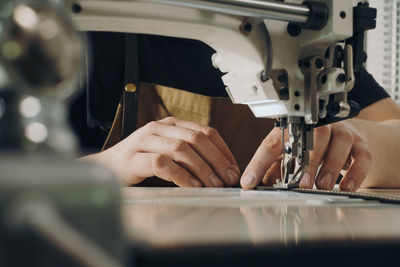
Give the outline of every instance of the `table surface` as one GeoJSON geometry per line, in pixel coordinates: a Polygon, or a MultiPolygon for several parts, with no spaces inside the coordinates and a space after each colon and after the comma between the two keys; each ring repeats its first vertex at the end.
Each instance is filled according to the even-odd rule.
{"type": "MultiPolygon", "coordinates": [[[[246,190],[235,188],[149,188],[134,187],[122,189],[124,222],[127,233],[133,239],[157,248],[172,248],[189,246],[220,245],[240,245],[244,244],[257,245],[293,245],[310,242],[345,241],[357,242],[382,240],[387,241],[400,241],[400,205],[384,204],[374,201],[368,201],[340,196],[317,195],[293,192],[246,190]]],[[[400,196],[400,190],[361,190],[365,192],[400,196]]]]}

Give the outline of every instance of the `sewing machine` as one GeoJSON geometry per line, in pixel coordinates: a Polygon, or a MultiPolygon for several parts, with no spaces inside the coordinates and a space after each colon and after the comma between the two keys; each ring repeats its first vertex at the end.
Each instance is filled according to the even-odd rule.
{"type": "Polygon", "coordinates": [[[68,0],[68,4],[74,13],[73,19],[80,31],[110,31],[160,35],[196,39],[202,41],[212,47],[216,52],[209,61],[224,74],[222,79],[233,103],[247,104],[256,117],[278,118],[277,125],[282,131],[282,148],[281,177],[277,177],[275,187],[284,188],[297,187],[309,164],[309,151],[313,149],[313,129],[319,126],[356,116],[360,110],[356,102],[347,101],[347,94],[354,86],[354,68],[361,68],[363,53],[363,31],[374,27],[376,10],[370,9],[367,4],[360,4],[353,10],[353,1],[343,0],[323,0],[303,2],[291,1],[196,0],[151,0],[143,1],[123,0],[119,1],[101,0],[68,0]],[[353,20],[357,16],[361,16],[362,26],[359,19],[353,20]],[[290,138],[285,141],[286,133],[290,138]]]}
{"type": "MultiPolygon", "coordinates": [[[[7,71],[23,90],[9,90],[18,94],[32,94],[37,98],[7,99],[7,110],[0,98],[0,130],[6,130],[0,134],[0,144],[29,144],[28,149],[47,147],[45,156],[35,153],[33,157],[11,157],[10,153],[0,158],[0,235],[0,266],[14,266],[14,257],[20,266],[33,265],[42,259],[41,266],[120,266],[122,249],[128,244],[121,241],[119,190],[113,175],[100,167],[68,160],[64,147],[53,146],[52,139],[58,127],[64,126],[63,112],[56,112],[62,103],[55,98],[52,105],[45,101],[48,94],[54,94],[63,99],[72,93],[58,94],[68,88],[61,81],[74,82],[80,53],[69,21],[48,13],[49,9],[21,4],[19,19],[46,23],[49,14],[55,24],[43,23],[50,31],[54,25],[66,27],[57,38],[48,38],[49,31],[29,31],[30,23],[21,26],[28,27],[27,31],[4,29],[2,34],[11,34],[0,40],[3,64],[7,62],[7,71]],[[76,47],[64,58],[45,53],[32,59],[29,54],[15,53],[16,49],[4,49],[4,44],[11,40],[15,42],[8,45],[25,44],[19,48],[53,47],[51,40],[62,40],[61,45],[76,47]],[[30,237],[44,236],[49,243],[45,246],[27,246],[30,237]],[[58,68],[67,65],[46,63],[71,63],[62,79],[57,79],[58,68]],[[28,70],[43,71],[54,75],[30,75],[28,70]],[[42,123],[45,127],[30,131],[30,123],[42,123]],[[12,38],[16,33],[20,37],[27,33],[38,38],[12,38]],[[39,65],[37,59],[49,59],[39,65]],[[48,134],[44,135],[40,129],[48,129],[48,134]],[[37,109],[39,103],[46,112],[37,109]],[[29,46],[36,43],[42,46],[29,46]]],[[[284,266],[303,265],[349,266],[360,265],[379,266],[396,259],[399,252],[400,232],[398,225],[400,209],[394,205],[341,196],[301,195],[295,192],[250,191],[228,188],[213,189],[155,188],[136,188],[122,188],[124,201],[122,206],[127,236],[130,240],[129,266],[192,265],[223,266],[258,266],[266,264],[284,266]]],[[[156,3],[125,1],[77,1],[68,3],[76,14],[75,19],[82,29],[112,30],[137,32],[168,33],[158,27],[160,21],[171,19],[166,28],[181,25],[186,31],[176,32],[176,36],[197,36],[196,33],[204,33],[203,39],[213,43],[218,55],[213,57],[213,63],[226,70],[224,80],[234,101],[248,104],[258,116],[279,117],[282,129],[288,126],[291,140],[285,145],[292,150],[297,142],[303,148],[296,154],[285,151],[287,157],[300,159],[299,168],[306,168],[306,154],[313,127],[337,119],[329,112],[329,104],[337,104],[352,115],[352,102],[346,107],[345,94],[353,82],[350,46],[346,50],[346,63],[331,63],[332,48],[326,55],[323,51],[350,35],[335,33],[318,36],[318,32],[309,32],[315,39],[298,39],[314,47],[312,57],[307,57],[308,46],[298,47],[290,42],[281,44],[275,37],[290,40],[295,37],[286,36],[286,22],[275,21],[282,34],[270,28],[268,36],[263,25],[258,28],[257,19],[245,19],[250,25],[242,24],[244,15],[278,17],[277,13],[247,8],[230,8],[231,15],[216,13],[221,8],[215,0],[211,12],[200,11],[196,8],[199,1],[181,1],[188,7],[174,7],[161,11],[156,3]],[[316,98],[318,107],[316,124],[311,123],[313,111],[301,106],[298,111],[290,105],[312,105],[308,101],[316,98]],[[258,39],[253,30],[270,40],[272,44],[280,44],[271,56],[268,39],[258,39]],[[302,64],[298,67],[298,58],[274,56],[279,52],[299,56],[302,64]],[[235,54],[227,48],[238,49],[235,42],[248,49],[235,54]],[[266,67],[273,62],[260,60],[263,54],[274,58],[273,65],[266,67]],[[252,91],[240,89],[254,84],[262,87],[252,91]],[[223,33],[232,36],[229,43],[219,37],[223,33]],[[173,20],[175,12],[189,23],[173,20]],[[307,95],[312,81],[315,91],[313,96],[307,95]],[[304,68],[314,69],[320,65],[320,71],[309,73],[304,68]],[[328,105],[320,100],[330,95],[328,105]],[[235,87],[235,80],[244,82],[240,87],[235,87]],[[281,77],[281,71],[274,72],[278,67],[286,70],[281,77]],[[140,24],[147,17],[150,24],[140,24]],[[239,59],[247,68],[235,63],[239,59]],[[158,13],[158,17],[147,16],[151,13],[158,13]],[[211,24],[200,21],[207,17],[211,24]],[[194,26],[199,31],[190,33],[194,26]]],[[[280,186],[295,186],[298,176],[285,176],[280,186]]],[[[6,90],[0,78],[0,97],[7,97],[6,90]]],[[[351,7],[346,4],[347,9],[338,9],[334,13],[351,12],[351,7]]],[[[304,20],[304,16],[290,16],[286,20],[304,20]]],[[[356,62],[362,62],[362,58],[355,56],[356,62]]],[[[291,7],[303,8],[297,5],[287,5],[291,7]]]]}

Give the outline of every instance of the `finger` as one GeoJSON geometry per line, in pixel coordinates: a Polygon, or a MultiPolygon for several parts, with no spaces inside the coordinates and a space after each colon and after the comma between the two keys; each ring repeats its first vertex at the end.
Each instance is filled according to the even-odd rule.
{"type": "Polygon", "coordinates": [[[241,186],[248,189],[250,188],[254,188],[258,185],[265,174],[274,162],[278,159],[281,154],[281,130],[278,128],[274,128],[263,141],[257,150],[255,154],[246,169],[241,179],[241,186]]]}
{"type": "Polygon", "coordinates": [[[340,171],[345,163],[350,152],[353,144],[353,138],[352,134],[348,130],[343,127],[332,128],[331,135],[332,135],[325,159],[317,178],[316,179],[316,184],[317,188],[329,190],[332,189],[338,178],[340,171]]]}
{"type": "Polygon", "coordinates": [[[148,127],[151,131],[151,133],[156,135],[185,141],[191,145],[194,149],[223,180],[226,184],[231,186],[236,185],[239,181],[240,173],[236,170],[236,166],[233,164],[224,155],[215,145],[203,132],[186,128],[174,126],[157,122],[153,122],[148,127]]]}
{"type": "Polygon", "coordinates": [[[346,191],[356,191],[360,186],[366,177],[372,162],[372,157],[369,148],[363,143],[358,142],[354,144],[351,151],[351,155],[353,156],[353,161],[349,169],[339,185],[340,189],[346,191]]]}
{"type": "Polygon", "coordinates": [[[272,165],[267,171],[262,181],[263,184],[266,185],[272,185],[276,183],[276,180],[281,178],[281,161],[280,159],[276,161],[272,164],[272,165]]]}
{"type": "Polygon", "coordinates": [[[138,146],[140,152],[144,152],[159,153],[167,156],[172,159],[191,173],[203,183],[206,187],[222,187],[223,183],[222,181],[211,168],[193,149],[186,141],[153,135],[144,135],[140,138],[138,146]]]}
{"type": "Polygon", "coordinates": [[[136,153],[131,157],[131,161],[136,163],[129,166],[132,168],[129,170],[129,180],[130,184],[134,184],[138,183],[148,177],[156,176],[167,181],[170,181],[181,187],[202,187],[202,183],[198,179],[194,178],[191,174],[168,157],[164,155],[156,153],[136,153]],[[138,165],[141,168],[137,168],[138,165]]]}
{"type": "Polygon", "coordinates": [[[323,160],[323,158],[328,147],[331,136],[331,129],[329,125],[318,128],[314,131],[314,149],[310,153],[309,167],[307,171],[302,178],[300,185],[301,188],[313,188],[315,178],[317,171],[323,160]]]}
{"type": "Polygon", "coordinates": [[[194,130],[199,131],[205,134],[224,155],[230,162],[236,166],[238,174],[239,173],[240,175],[240,171],[237,163],[232,153],[228,147],[223,139],[218,132],[218,131],[213,128],[188,121],[180,120],[176,118],[170,117],[164,119],[159,121],[160,122],[174,125],[194,130]]]}

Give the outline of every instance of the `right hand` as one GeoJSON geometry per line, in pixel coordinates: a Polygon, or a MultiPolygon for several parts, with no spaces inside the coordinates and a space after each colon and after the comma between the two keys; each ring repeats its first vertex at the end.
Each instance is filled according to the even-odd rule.
{"type": "Polygon", "coordinates": [[[162,179],[173,182],[177,185],[183,187],[212,187],[233,186],[239,183],[240,171],[232,153],[220,135],[215,129],[192,122],[184,121],[171,117],[151,122],[134,132],[125,139],[107,150],[84,158],[105,165],[115,172],[125,184],[137,184],[149,177],[156,176],[162,179]]]}

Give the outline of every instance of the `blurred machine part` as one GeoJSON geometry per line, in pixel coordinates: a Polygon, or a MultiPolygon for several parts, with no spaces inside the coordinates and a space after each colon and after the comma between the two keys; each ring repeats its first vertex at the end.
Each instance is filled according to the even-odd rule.
{"type": "Polygon", "coordinates": [[[114,176],[102,167],[82,162],[67,161],[52,157],[48,154],[15,155],[1,154],[0,159],[0,266],[39,266],[43,267],[52,266],[62,266],[113,267],[122,266],[119,262],[123,260],[124,254],[124,248],[120,209],[120,189],[114,176]]]}
{"type": "Polygon", "coordinates": [[[39,1],[4,1],[2,5],[12,9],[12,12],[4,12],[0,26],[0,72],[4,78],[0,85],[0,111],[0,138],[1,146],[12,148],[19,147],[26,150],[41,149],[60,152],[64,154],[71,154],[77,150],[76,141],[68,126],[66,119],[66,106],[64,102],[73,95],[77,86],[82,57],[82,43],[74,29],[66,13],[52,1],[47,2],[39,1]]]}
{"type": "Polygon", "coordinates": [[[86,266],[91,267],[108,266],[120,266],[124,256],[124,246],[121,222],[119,185],[114,175],[102,167],[87,163],[76,161],[72,157],[77,150],[77,142],[67,123],[65,101],[72,96],[77,86],[81,64],[83,44],[67,15],[62,1],[27,0],[23,1],[3,1],[0,4],[0,168],[0,266],[86,266]]]}

